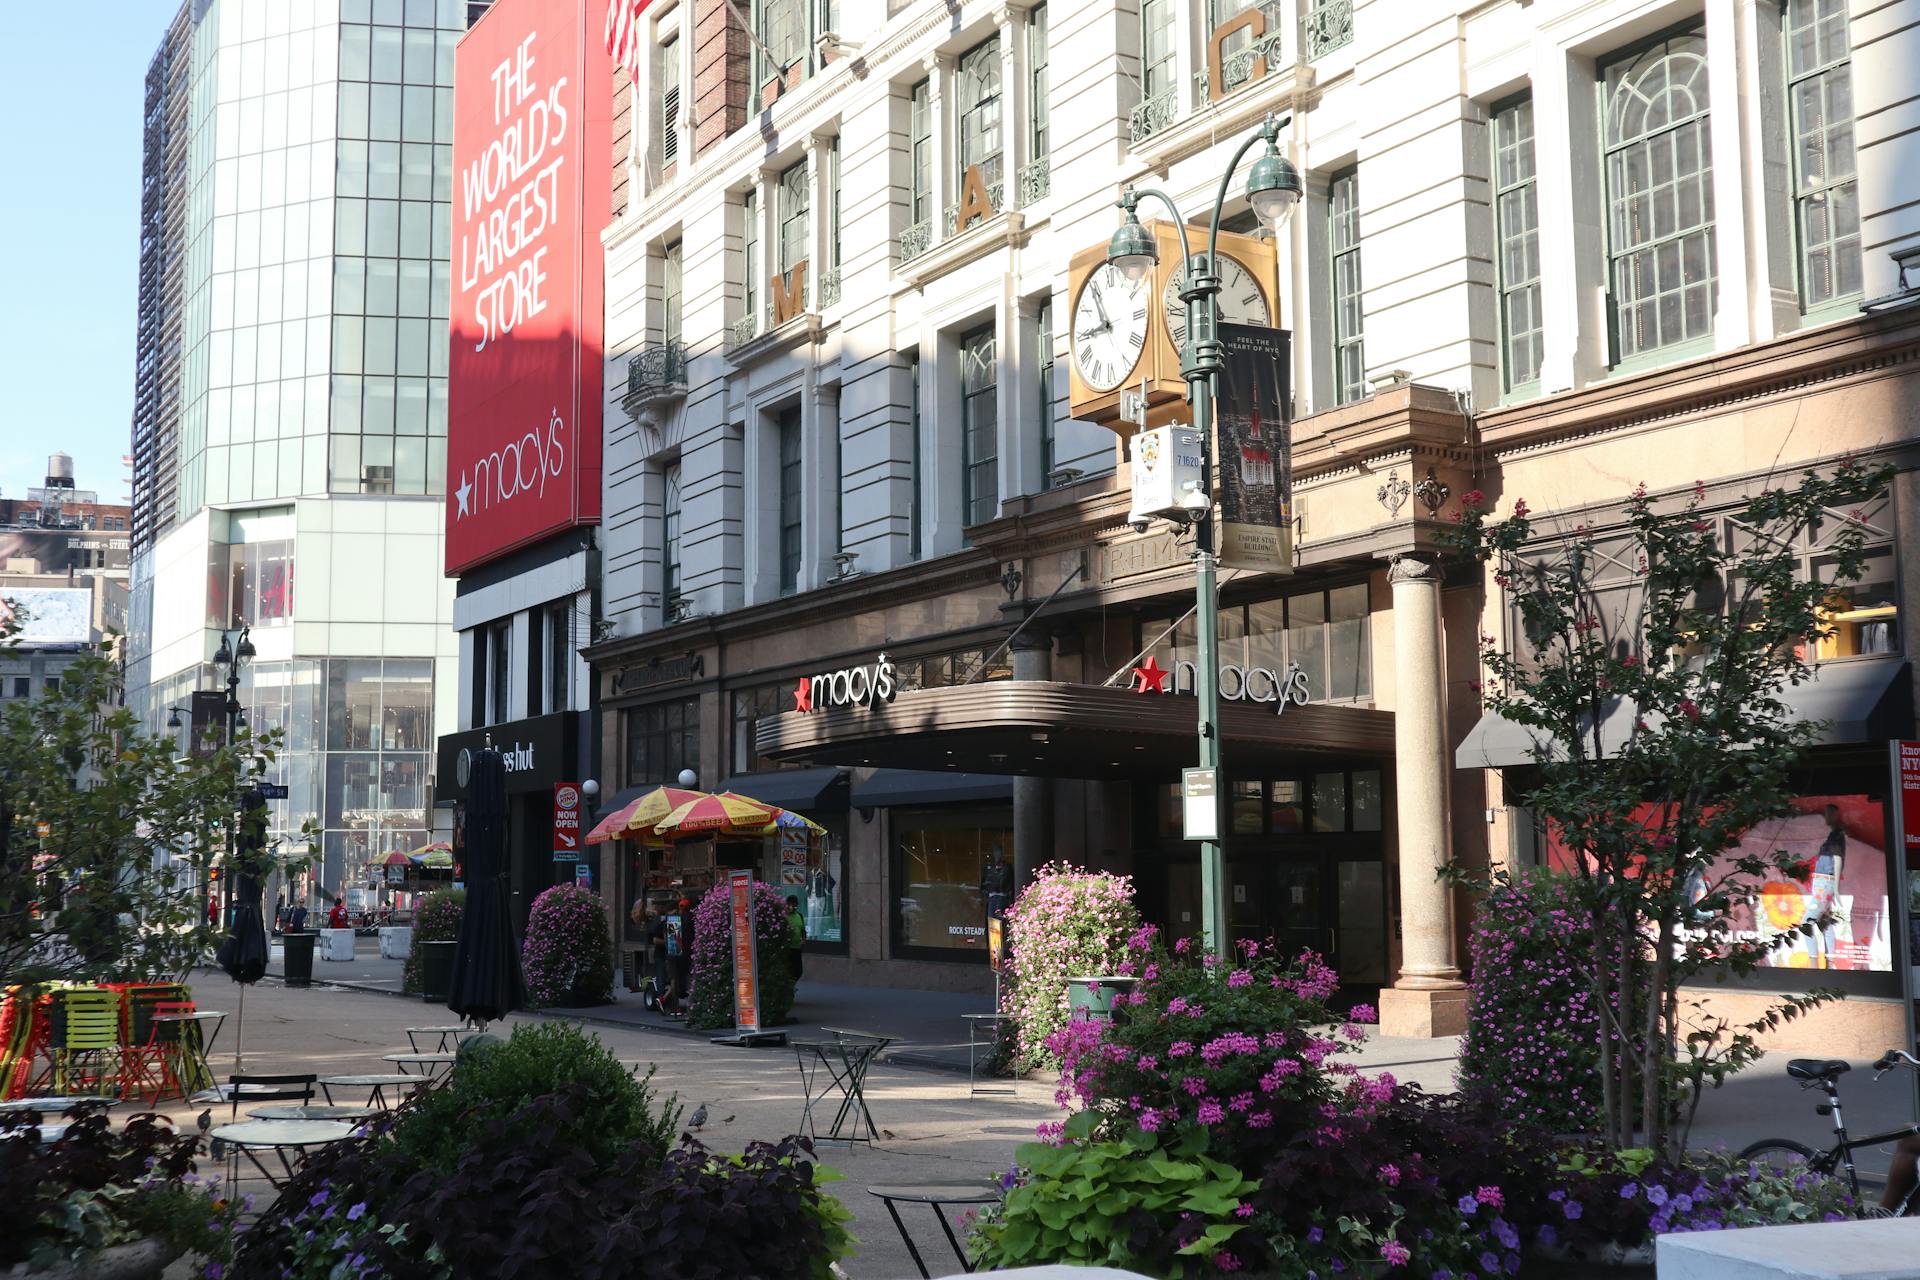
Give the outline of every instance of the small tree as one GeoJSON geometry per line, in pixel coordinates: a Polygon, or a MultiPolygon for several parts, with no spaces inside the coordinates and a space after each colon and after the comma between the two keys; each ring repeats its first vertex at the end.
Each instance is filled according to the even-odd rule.
{"type": "Polygon", "coordinates": [[[1457,541],[1464,553],[1487,565],[1517,606],[1518,634],[1482,638],[1486,706],[1535,733],[1537,778],[1527,797],[1565,853],[1577,903],[1590,920],[1594,947],[1572,959],[1591,985],[1600,1021],[1597,1041],[1604,1137],[1619,1148],[1634,1145],[1637,1122],[1648,1145],[1672,1154],[1685,1144],[1677,1106],[1758,1057],[1755,1036],[1834,994],[1787,997],[1754,1022],[1737,1027],[1682,1004],[1682,985],[1709,972],[1750,973],[1774,943],[1735,933],[1732,908],[1753,901],[1768,870],[1800,871],[1786,851],[1732,855],[1743,834],[1792,812],[1791,775],[1821,727],[1792,717],[1781,692],[1811,678],[1810,648],[1830,633],[1824,614],[1865,568],[1865,527],[1858,508],[1885,491],[1893,470],[1847,460],[1825,476],[1808,470],[1797,485],[1754,493],[1733,512],[1734,546],[1716,537],[1702,484],[1677,502],[1656,502],[1641,485],[1623,504],[1625,551],[1613,530],[1606,554],[1634,558],[1636,586],[1618,606],[1593,587],[1602,548],[1590,524],[1543,541],[1523,500],[1502,520],[1492,519],[1478,490],[1463,499],[1457,541]],[[1802,537],[1817,527],[1824,537],[1825,580],[1806,580],[1798,573],[1802,537]]]}
{"type": "MultiPolygon", "coordinates": [[[[145,735],[121,699],[121,674],[108,660],[88,656],[65,669],[59,688],[30,701],[11,701],[0,709],[0,984],[176,979],[211,952],[220,932],[206,920],[201,895],[216,859],[227,852],[241,789],[259,779],[274,758],[278,733],[256,739],[245,732],[208,755],[181,757],[172,738],[145,735]]],[[[258,839],[243,842],[234,871],[262,875],[274,854],[258,839]]]]}

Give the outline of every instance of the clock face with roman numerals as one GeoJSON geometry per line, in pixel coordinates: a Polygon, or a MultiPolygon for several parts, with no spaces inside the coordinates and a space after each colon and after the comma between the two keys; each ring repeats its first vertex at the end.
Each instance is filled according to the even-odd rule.
{"type": "MultiPolygon", "coordinates": [[[[1220,287],[1217,297],[1220,321],[1265,327],[1271,324],[1270,312],[1263,292],[1250,270],[1234,258],[1223,253],[1217,256],[1220,287]]],[[[1162,296],[1167,331],[1176,352],[1186,339],[1186,306],[1180,295],[1185,282],[1184,269],[1177,266],[1167,274],[1162,296]]]]}
{"type": "Polygon", "coordinates": [[[1144,347],[1148,326],[1149,291],[1145,282],[1129,283],[1118,268],[1104,263],[1087,275],[1072,313],[1072,358],[1081,379],[1090,389],[1104,393],[1122,386],[1137,363],[1144,347]]]}

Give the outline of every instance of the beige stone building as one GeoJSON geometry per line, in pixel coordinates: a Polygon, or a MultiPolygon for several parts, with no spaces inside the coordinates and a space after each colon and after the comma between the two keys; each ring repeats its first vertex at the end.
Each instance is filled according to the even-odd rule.
{"type": "MultiPolygon", "coordinates": [[[[1295,572],[1225,574],[1221,631],[1229,928],[1327,952],[1355,998],[1380,998],[1390,1030],[1428,1035],[1459,1028],[1468,907],[1433,879],[1437,864],[1528,862],[1541,856],[1518,759],[1476,701],[1478,636],[1504,633],[1507,604],[1497,586],[1446,564],[1437,537],[1467,492],[1603,526],[1636,483],[1677,496],[1703,481],[1717,510],[1772,478],[1854,453],[1910,460],[1920,408],[1920,221],[1914,220],[1917,0],[1696,0],[1679,3],[1380,0],[1124,0],[1119,4],[755,3],[756,43],[712,0],[649,7],[653,55],[621,102],[630,126],[615,171],[624,206],[607,229],[609,405],[601,559],[606,636],[592,647],[608,802],[681,771],[804,811],[830,833],[811,847],[719,846],[712,863],[750,862],[804,899],[814,978],[906,986],[986,988],[985,921],[1006,862],[1022,873],[1053,857],[1131,873],[1144,913],[1178,935],[1199,929],[1197,846],[1181,840],[1175,784],[1195,755],[1193,573],[1181,538],[1130,528],[1125,445],[1106,427],[1068,416],[1079,251],[1106,242],[1125,185],[1157,186],[1202,220],[1233,149],[1269,115],[1308,192],[1288,222],[1263,233],[1230,185],[1225,225],[1274,244],[1229,318],[1291,330],[1295,572]],[[1175,674],[1159,696],[1135,692],[1146,659],[1175,674]],[[1306,706],[1274,701],[1290,666],[1305,672],[1306,706]]],[[[1880,856],[1882,905],[1862,890],[1843,1006],[1793,1030],[1802,1041],[1875,1051],[1905,1035],[1897,904],[1908,873],[1888,860],[1886,738],[1911,733],[1910,619],[1899,552],[1918,495],[1906,474],[1886,507],[1866,514],[1878,549],[1805,713],[1830,723],[1806,779],[1806,797],[1846,797],[1850,832],[1880,856]]],[[[672,862],[611,845],[600,871],[621,901],[678,895],[710,875],[704,854],[672,862]]],[[[1784,964],[1720,999],[1749,1004],[1812,981],[1784,964]]],[[[1159,289],[1141,301],[1152,333],[1170,321],[1159,289]]]]}

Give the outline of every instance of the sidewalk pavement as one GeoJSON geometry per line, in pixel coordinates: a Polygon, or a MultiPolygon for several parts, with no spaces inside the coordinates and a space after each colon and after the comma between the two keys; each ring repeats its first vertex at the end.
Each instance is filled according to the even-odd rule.
{"type": "MultiPolygon", "coordinates": [[[[802,981],[787,1033],[794,1039],[819,1039],[822,1026],[863,1030],[896,1037],[885,1059],[895,1064],[965,1072],[968,1048],[962,1013],[991,1011],[989,997],[802,981]]],[[[1814,1113],[1820,1097],[1785,1075],[1786,1053],[1767,1055],[1722,1088],[1705,1093],[1689,1142],[1695,1149],[1737,1151],[1762,1138],[1789,1137],[1821,1150],[1831,1142],[1831,1121],[1814,1113]]],[[[1398,1082],[1415,1084],[1432,1093],[1454,1089],[1461,1038],[1417,1039],[1371,1035],[1348,1056],[1368,1075],[1389,1071],[1398,1082]]],[[[1915,1080],[1903,1070],[1874,1083],[1870,1059],[1858,1059],[1839,1085],[1850,1133],[1857,1136],[1893,1130],[1915,1121],[1915,1080]]],[[[546,1015],[578,1018],[593,1024],[662,1032],[704,1041],[716,1033],[688,1031],[683,1022],[645,1011],[636,996],[617,989],[615,1004],[588,1009],[543,1011],[546,1015]]],[[[363,955],[352,962],[315,962],[315,981],[392,994],[399,992],[401,961],[363,955]]],[[[1860,1169],[1875,1180],[1885,1176],[1891,1145],[1858,1153],[1860,1169]]],[[[276,946],[269,972],[279,973],[279,953],[276,946]]],[[[361,952],[373,949],[363,938],[361,952]]]]}

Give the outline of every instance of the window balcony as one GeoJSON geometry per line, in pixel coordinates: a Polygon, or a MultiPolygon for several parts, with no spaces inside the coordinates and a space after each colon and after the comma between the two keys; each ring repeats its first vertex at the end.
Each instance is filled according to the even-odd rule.
{"type": "Polygon", "coordinates": [[[1025,209],[1046,199],[1050,193],[1050,157],[1043,156],[1019,168],[1016,175],[1017,193],[1020,207],[1025,209]]]}
{"type": "MultiPolygon", "coordinates": [[[[987,217],[972,225],[978,226],[1007,211],[1003,181],[986,184],[986,191],[991,210],[987,217]]],[[[957,225],[960,205],[957,203],[946,207],[944,225],[946,237],[950,238],[958,234],[957,225]]]]}
{"type": "Polygon", "coordinates": [[[727,325],[722,344],[727,351],[732,352],[752,342],[761,332],[760,316],[750,313],[727,325]]]}
{"type": "Polygon", "coordinates": [[[630,414],[636,414],[649,405],[660,401],[683,398],[687,390],[685,346],[678,340],[645,343],[629,360],[627,390],[623,398],[623,404],[630,414]]]}
{"type": "Polygon", "coordinates": [[[900,260],[903,264],[925,254],[931,246],[933,226],[931,220],[922,220],[911,225],[902,232],[899,237],[900,260]]]}
{"type": "Polygon", "coordinates": [[[1178,88],[1170,88],[1144,100],[1132,109],[1129,116],[1130,142],[1137,145],[1172,123],[1179,113],[1178,88]]]}
{"type": "Polygon", "coordinates": [[[838,304],[841,297],[841,275],[840,268],[836,266],[828,269],[820,275],[817,288],[819,309],[824,309],[838,304]]]}
{"type": "Polygon", "coordinates": [[[1353,11],[1352,0],[1310,0],[1302,19],[1303,31],[1303,46],[1307,60],[1313,60],[1346,46],[1353,40],[1353,11]]]}

